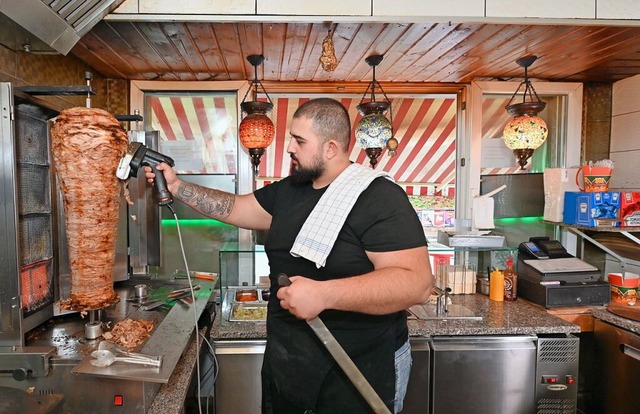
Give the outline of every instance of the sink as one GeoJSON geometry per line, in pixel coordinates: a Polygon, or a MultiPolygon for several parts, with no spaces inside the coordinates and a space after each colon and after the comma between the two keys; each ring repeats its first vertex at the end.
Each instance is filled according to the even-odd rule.
{"type": "Polygon", "coordinates": [[[408,309],[410,319],[431,320],[482,320],[482,316],[477,316],[469,309],[464,306],[456,304],[449,304],[447,307],[447,312],[442,312],[440,313],[436,312],[436,305],[432,304],[422,304],[420,305],[415,305],[408,309]]]}

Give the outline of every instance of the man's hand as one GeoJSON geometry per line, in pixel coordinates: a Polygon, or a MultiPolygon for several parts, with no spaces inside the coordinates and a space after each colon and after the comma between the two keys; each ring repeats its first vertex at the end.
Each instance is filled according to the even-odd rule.
{"type": "MultiPolygon", "coordinates": [[[[175,195],[180,185],[180,181],[172,167],[165,163],[160,163],[155,167],[162,172],[164,176],[167,183],[168,190],[174,195],[175,195]]],[[[155,174],[149,166],[144,166],[145,176],[150,184],[153,184],[155,178],[155,174]]]]}
{"type": "Polygon", "coordinates": [[[326,282],[321,282],[300,276],[293,276],[289,278],[292,285],[278,288],[277,296],[280,300],[280,304],[282,308],[287,310],[299,319],[309,320],[317,316],[326,308],[325,294],[324,289],[326,282]]]}

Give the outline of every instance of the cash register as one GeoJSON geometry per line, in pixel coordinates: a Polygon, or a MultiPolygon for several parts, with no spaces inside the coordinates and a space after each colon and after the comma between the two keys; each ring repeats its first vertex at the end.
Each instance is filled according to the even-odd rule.
{"type": "Polygon", "coordinates": [[[609,303],[610,297],[610,287],[608,283],[599,280],[601,275],[600,271],[595,267],[569,254],[561,243],[555,240],[551,240],[547,237],[532,237],[527,241],[520,244],[518,248],[518,296],[548,308],[578,306],[603,306],[609,303]]]}

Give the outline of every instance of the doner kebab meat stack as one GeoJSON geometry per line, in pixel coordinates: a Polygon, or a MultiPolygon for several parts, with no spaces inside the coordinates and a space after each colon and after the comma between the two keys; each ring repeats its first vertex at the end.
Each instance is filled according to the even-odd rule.
{"type": "Polygon", "coordinates": [[[69,300],[60,306],[76,310],[89,310],[103,308],[117,302],[117,296],[113,287],[113,274],[119,207],[123,184],[116,176],[116,169],[128,146],[127,134],[115,117],[102,109],[77,107],[63,110],[58,116],[52,129],[52,149],[57,177],[63,192],[68,250],[71,274],[71,290],[69,300]]]}

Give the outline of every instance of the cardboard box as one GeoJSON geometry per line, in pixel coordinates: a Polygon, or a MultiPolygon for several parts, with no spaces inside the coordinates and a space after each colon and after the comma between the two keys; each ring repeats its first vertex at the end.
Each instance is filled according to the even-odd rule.
{"type": "Polygon", "coordinates": [[[565,192],[564,203],[563,222],[567,224],[581,225],[586,227],[615,226],[619,226],[620,192],[565,192]]]}
{"type": "Polygon", "coordinates": [[[548,168],[543,171],[544,194],[544,219],[549,221],[558,222],[563,222],[564,196],[565,192],[578,192],[579,189],[576,183],[576,176],[578,172],[579,168],[548,168]]]}
{"type": "Polygon", "coordinates": [[[640,192],[622,192],[620,200],[620,226],[640,226],[640,192]]]}

